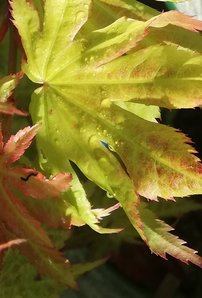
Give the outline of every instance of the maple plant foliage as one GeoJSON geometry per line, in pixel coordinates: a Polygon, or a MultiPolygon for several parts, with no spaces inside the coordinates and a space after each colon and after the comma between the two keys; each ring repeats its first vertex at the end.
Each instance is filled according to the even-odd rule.
{"type": "MultiPolygon", "coordinates": [[[[0,247],[2,251],[14,245],[34,264],[39,272],[46,275],[67,286],[76,287],[76,277],[102,263],[102,261],[73,265],[57,250],[56,245],[49,237],[49,228],[62,229],[66,230],[73,226],[87,225],[99,233],[120,233],[124,226],[107,228],[100,225],[100,220],[118,208],[122,208],[132,224],[152,252],[165,258],[167,254],[177,258],[186,263],[190,262],[202,268],[202,258],[193,250],[184,245],[184,241],[169,232],[173,229],[154,215],[147,200],[176,200],[186,196],[202,193],[202,167],[189,138],[172,128],[159,123],[160,107],[171,109],[192,108],[202,105],[202,95],[201,75],[202,71],[201,38],[198,31],[202,30],[202,22],[175,11],[158,14],[156,11],[136,1],[126,0],[31,0],[13,0],[9,2],[13,25],[17,28],[16,35],[22,59],[22,65],[19,73],[11,73],[0,79],[0,107],[2,130],[0,141],[0,160],[1,166],[0,177],[1,201],[0,218],[0,247]],[[101,207],[93,209],[91,203],[75,164],[85,177],[107,192],[108,196],[116,199],[118,203],[106,209],[101,207]],[[25,76],[37,86],[32,94],[28,113],[19,105],[15,106],[14,90],[25,76]],[[15,135],[11,133],[9,123],[16,121],[14,115],[22,118],[31,117],[33,125],[21,129],[15,135]],[[34,158],[21,157],[36,135],[34,158]]],[[[3,39],[6,29],[4,19],[0,32],[0,40],[3,39]]]]}

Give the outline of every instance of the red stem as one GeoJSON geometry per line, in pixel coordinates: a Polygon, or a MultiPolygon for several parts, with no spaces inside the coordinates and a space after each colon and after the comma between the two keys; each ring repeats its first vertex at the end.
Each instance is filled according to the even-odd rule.
{"type": "MultiPolygon", "coordinates": [[[[17,65],[17,45],[16,34],[16,30],[11,20],[10,19],[11,17],[9,11],[10,11],[9,8],[11,7],[7,7],[9,16],[8,17],[8,21],[7,25],[9,30],[9,40],[8,59],[8,74],[14,74],[16,73],[17,65]]],[[[4,142],[6,142],[10,137],[12,133],[12,116],[8,115],[3,115],[2,118],[2,131],[4,139],[4,142]]],[[[7,100],[14,101],[14,99],[13,94],[10,99],[7,100]]]]}
{"type": "Polygon", "coordinates": [[[7,14],[2,21],[2,22],[0,26],[0,42],[2,41],[5,36],[6,33],[8,29],[9,19],[9,15],[7,12],[7,14]]]}

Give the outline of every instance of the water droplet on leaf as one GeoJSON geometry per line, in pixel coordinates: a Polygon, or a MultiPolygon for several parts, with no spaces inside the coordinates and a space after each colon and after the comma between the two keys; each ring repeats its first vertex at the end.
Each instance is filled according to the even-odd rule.
{"type": "Polygon", "coordinates": [[[108,198],[112,198],[115,197],[116,194],[114,193],[112,194],[108,192],[106,194],[108,198]]]}
{"type": "MultiPolygon", "coordinates": [[[[111,104],[111,100],[107,98],[106,97],[103,101],[102,99],[101,106],[103,108],[109,108],[111,104]]],[[[104,95],[104,93],[101,94],[104,95]]]]}
{"type": "Polygon", "coordinates": [[[85,13],[83,11],[79,11],[78,13],[77,11],[76,17],[76,21],[80,21],[81,20],[85,17],[85,13]]]}

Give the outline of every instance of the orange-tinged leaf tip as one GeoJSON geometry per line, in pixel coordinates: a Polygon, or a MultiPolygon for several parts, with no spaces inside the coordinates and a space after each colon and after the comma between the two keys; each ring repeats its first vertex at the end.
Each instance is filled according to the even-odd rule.
{"type": "Polygon", "coordinates": [[[3,104],[0,104],[0,113],[8,115],[12,115],[27,116],[29,115],[29,113],[21,110],[17,109],[15,106],[12,102],[7,102],[3,104]]]}
{"type": "Polygon", "coordinates": [[[166,253],[173,257],[174,257],[187,264],[190,262],[202,268],[202,258],[195,254],[198,252],[184,245],[186,242],[178,237],[170,233],[173,229],[173,228],[160,220],[156,220],[154,214],[148,210],[143,208],[141,211],[141,215],[144,226],[144,230],[146,237],[146,242],[150,248],[151,252],[164,258],[167,259],[166,253]]]}
{"type": "Polygon", "coordinates": [[[168,25],[169,24],[175,25],[191,31],[196,32],[202,30],[202,21],[197,20],[192,17],[179,12],[174,10],[172,11],[166,12],[159,15],[153,18],[148,21],[149,25],[149,26],[154,27],[160,28],[168,25]]]}
{"type": "Polygon", "coordinates": [[[120,207],[120,203],[117,203],[112,206],[106,209],[100,208],[101,209],[96,209],[92,210],[95,212],[93,213],[96,213],[98,219],[102,219],[104,217],[109,216],[112,212],[116,210],[120,207]]]}
{"type": "Polygon", "coordinates": [[[22,129],[17,132],[16,135],[12,135],[5,145],[4,148],[4,162],[7,163],[12,163],[16,161],[24,154],[25,150],[29,147],[39,128],[39,125],[37,124],[31,127],[29,126],[22,129]]]}
{"type": "Polygon", "coordinates": [[[13,246],[19,245],[26,242],[28,240],[24,239],[13,239],[15,240],[11,240],[5,243],[1,244],[0,245],[0,252],[4,250],[12,247],[13,246]]]}
{"type": "Polygon", "coordinates": [[[20,80],[21,79],[24,77],[24,72],[23,71],[19,71],[16,75],[16,78],[20,80]]]}

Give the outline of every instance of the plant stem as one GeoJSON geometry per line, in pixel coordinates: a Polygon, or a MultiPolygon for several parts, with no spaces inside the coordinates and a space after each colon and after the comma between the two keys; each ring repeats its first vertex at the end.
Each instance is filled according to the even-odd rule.
{"type": "MultiPolygon", "coordinates": [[[[9,24],[8,22],[9,30],[9,42],[8,61],[8,74],[14,74],[16,73],[17,65],[17,45],[16,34],[16,30],[11,20],[9,15],[9,24]]],[[[2,129],[4,141],[5,142],[9,139],[12,133],[12,123],[13,117],[10,115],[3,115],[2,124],[2,129]]],[[[14,97],[13,95],[7,100],[14,101],[14,97]]]]}

